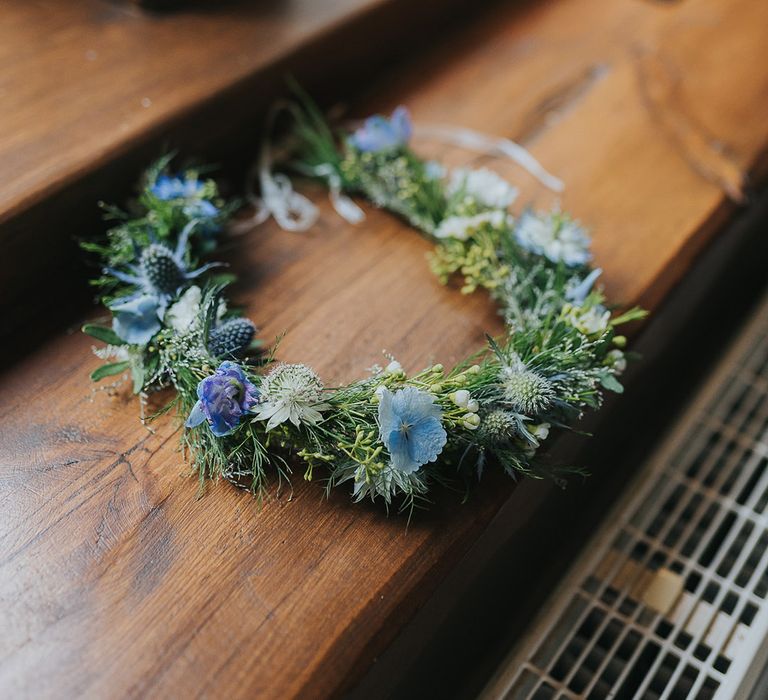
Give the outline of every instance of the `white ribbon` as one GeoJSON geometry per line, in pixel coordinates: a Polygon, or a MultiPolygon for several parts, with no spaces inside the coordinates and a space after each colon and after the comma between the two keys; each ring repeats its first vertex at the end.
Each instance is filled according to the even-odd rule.
{"type": "MultiPolygon", "coordinates": [[[[285,174],[273,174],[273,161],[270,140],[276,118],[281,111],[292,112],[292,105],[284,100],[275,104],[267,115],[264,138],[262,142],[259,159],[251,168],[246,179],[245,195],[247,200],[254,208],[254,214],[250,219],[239,222],[232,227],[237,232],[246,231],[266,221],[271,215],[282,229],[289,231],[306,231],[317,221],[319,214],[318,207],[305,196],[294,190],[291,181],[285,174]],[[255,195],[255,185],[258,178],[261,195],[255,195]]],[[[356,224],[364,219],[364,213],[351,199],[342,193],[341,180],[338,174],[330,164],[322,164],[307,170],[309,174],[324,178],[328,184],[331,203],[338,214],[350,223],[356,224]]]]}
{"type": "Polygon", "coordinates": [[[477,152],[486,155],[505,157],[516,163],[548,188],[559,193],[564,191],[564,183],[558,178],[549,173],[524,147],[506,138],[490,136],[470,129],[445,125],[418,125],[414,124],[414,135],[422,138],[431,139],[477,152]]]}
{"type": "MultiPolygon", "coordinates": [[[[307,197],[295,191],[289,178],[283,174],[274,174],[270,139],[276,118],[282,110],[292,113],[292,105],[284,100],[275,104],[268,113],[265,128],[265,135],[258,160],[249,171],[246,182],[246,199],[254,206],[254,215],[249,219],[233,225],[235,232],[247,231],[273,217],[282,229],[290,231],[306,231],[318,220],[319,210],[307,197]],[[257,178],[262,195],[256,195],[254,190],[257,178]]],[[[441,125],[414,125],[414,136],[430,139],[457,146],[483,154],[507,158],[519,165],[548,188],[559,193],[564,190],[563,182],[551,174],[523,147],[509,139],[489,136],[470,129],[441,125]]],[[[342,183],[339,175],[332,165],[327,163],[303,169],[306,174],[322,178],[328,183],[330,201],[336,212],[349,223],[356,224],[364,220],[365,214],[358,205],[342,192],[342,183]]]]}

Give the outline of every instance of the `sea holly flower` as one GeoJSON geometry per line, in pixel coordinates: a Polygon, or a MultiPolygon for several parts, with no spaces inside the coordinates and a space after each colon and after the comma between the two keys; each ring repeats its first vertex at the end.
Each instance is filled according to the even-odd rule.
{"type": "MultiPolygon", "coordinates": [[[[183,210],[190,219],[198,219],[209,224],[220,214],[220,210],[211,202],[203,196],[207,185],[193,176],[177,176],[159,175],[149,188],[153,195],[162,201],[184,200],[183,210]]],[[[211,227],[209,225],[205,227],[210,231],[211,227]]]]}
{"type": "Polygon", "coordinates": [[[393,392],[382,386],[379,397],[378,417],[381,441],[389,452],[393,468],[406,473],[416,472],[423,464],[435,461],[447,442],[447,435],[441,423],[441,409],[435,402],[433,396],[414,387],[406,387],[393,392]]]}
{"type": "Polygon", "coordinates": [[[500,382],[504,395],[505,402],[514,410],[527,416],[534,416],[547,409],[555,398],[554,388],[549,380],[537,372],[530,369],[516,356],[507,366],[502,368],[500,375],[500,382]]]}
{"type": "Polygon", "coordinates": [[[519,192],[517,188],[511,185],[494,171],[486,168],[474,169],[459,168],[452,171],[451,178],[447,188],[447,193],[451,196],[461,193],[472,198],[481,206],[493,209],[506,209],[515,201],[519,192]]]}
{"type": "Polygon", "coordinates": [[[211,329],[208,339],[208,349],[213,357],[229,357],[238,355],[245,351],[251,343],[257,329],[251,320],[244,318],[232,318],[211,329]]]}
{"type": "Polygon", "coordinates": [[[521,216],[515,229],[515,237],[519,245],[530,252],[545,256],[554,263],[562,262],[568,266],[585,265],[591,259],[589,235],[578,223],[556,210],[548,213],[537,213],[527,212],[521,216]]]}
{"type": "Polygon", "coordinates": [[[213,434],[219,437],[229,434],[238,426],[243,416],[253,410],[260,401],[260,392],[247,378],[242,368],[236,362],[224,361],[217,369],[213,375],[205,378],[198,384],[197,391],[198,400],[191,412],[185,424],[187,428],[193,428],[207,421],[213,434]]]}
{"type": "Polygon", "coordinates": [[[412,125],[408,110],[402,106],[398,106],[394,111],[390,119],[380,115],[375,115],[366,119],[363,125],[350,136],[349,141],[352,146],[361,152],[378,152],[400,148],[406,145],[412,136],[412,125]]]}
{"type": "Polygon", "coordinates": [[[184,257],[189,236],[196,223],[191,221],[183,230],[174,250],[160,243],[151,243],[138,253],[138,262],[128,266],[128,272],[106,267],[104,272],[125,283],[135,286],[138,290],[133,294],[116,300],[109,307],[116,315],[113,324],[113,330],[125,341],[134,344],[144,344],[158,331],[166,309],[173,296],[189,281],[198,277],[209,269],[222,263],[208,263],[195,270],[188,270],[184,257]],[[139,337],[147,337],[142,341],[130,340],[129,335],[134,338],[139,337]],[[153,333],[147,336],[150,326],[155,327],[153,333]],[[156,317],[158,322],[149,324],[149,320],[156,317]],[[120,319],[116,316],[120,313],[124,314],[120,319]]]}
{"type": "Polygon", "coordinates": [[[322,420],[322,411],[330,408],[330,404],[322,403],[323,385],[316,373],[304,364],[278,364],[263,380],[261,386],[263,402],[258,408],[254,420],[267,420],[266,430],[270,430],[287,421],[298,427],[302,424],[315,425],[322,420]]]}

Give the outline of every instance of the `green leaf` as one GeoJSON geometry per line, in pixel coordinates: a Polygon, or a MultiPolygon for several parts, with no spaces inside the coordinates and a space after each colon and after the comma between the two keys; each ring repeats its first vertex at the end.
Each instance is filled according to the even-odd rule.
{"type": "Polygon", "coordinates": [[[126,361],[106,364],[98,368],[91,373],[90,376],[93,381],[98,381],[106,377],[119,374],[127,369],[130,363],[126,361]]]}
{"type": "Polygon", "coordinates": [[[143,365],[137,363],[137,366],[132,367],[133,381],[133,393],[138,395],[142,391],[144,384],[146,374],[145,369],[143,365]]]}
{"type": "Polygon", "coordinates": [[[616,378],[613,374],[606,373],[601,378],[601,383],[604,388],[608,390],[620,394],[624,392],[624,388],[620,382],[616,378]]]}
{"type": "Polygon", "coordinates": [[[111,345],[120,346],[127,344],[110,328],[93,324],[87,324],[82,327],[82,332],[88,335],[111,345]]]}

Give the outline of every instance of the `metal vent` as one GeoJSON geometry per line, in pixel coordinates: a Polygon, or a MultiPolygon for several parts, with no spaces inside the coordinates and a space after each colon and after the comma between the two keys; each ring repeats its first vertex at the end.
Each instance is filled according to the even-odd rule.
{"type": "Polygon", "coordinates": [[[533,628],[535,637],[523,641],[484,693],[484,697],[517,700],[631,699],[700,700],[745,697],[763,663],[768,629],[768,358],[768,300],[764,302],[715,373],[661,449],[641,471],[638,480],[608,518],[533,628]]]}

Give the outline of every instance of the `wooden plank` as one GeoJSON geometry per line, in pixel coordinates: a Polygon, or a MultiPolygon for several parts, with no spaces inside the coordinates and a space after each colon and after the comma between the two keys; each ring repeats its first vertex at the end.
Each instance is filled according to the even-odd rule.
{"type": "MultiPolygon", "coordinates": [[[[225,483],[212,486],[204,499],[195,500],[196,482],[179,478],[183,468],[171,426],[161,421],[150,434],[135,419],[136,404],[126,392],[90,397],[85,374],[98,363],[88,355],[89,340],[75,333],[56,337],[1,376],[0,508],[0,592],[6,623],[0,639],[0,687],[7,696],[208,695],[243,697],[328,696],[349,684],[399,628],[512,492],[511,484],[488,480],[465,507],[450,493],[406,530],[404,520],[384,517],[380,509],[350,505],[342,493],[324,503],[319,486],[294,479],[294,492],[259,505],[225,483]]],[[[707,239],[733,211],[724,186],[760,169],[768,138],[768,125],[756,117],[768,108],[764,48],[768,43],[768,7],[756,0],[689,0],[674,5],[602,0],[560,0],[530,7],[495,10],[469,30],[394,75],[359,111],[409,102],[417,120],[457,123],[519,138],[568,183],[563,205],[594,226],[597,258],[614,299],[659,303],[707,239]],[[703,132],[728,145],[724,156],[703,132]]],[[[306,235],[287,234],[269,226],[235,240],[226,254],[242,278],[236,294],[267,337],[288,330],[281,357],[311,363],[329,382],[359,376],[385,346],[412,369],[434,359],[448,363],[480,345],[483,330],[498,328],[494,313],[481,298],[467,298],[437,286],[422,259],[428,243],[384,213],[371,212],[363,227],[344,226],[324,205],[321,225],[306,235]]],[[[524,181],[524,200],[544,201],[550,196],[524,181]]]]}

